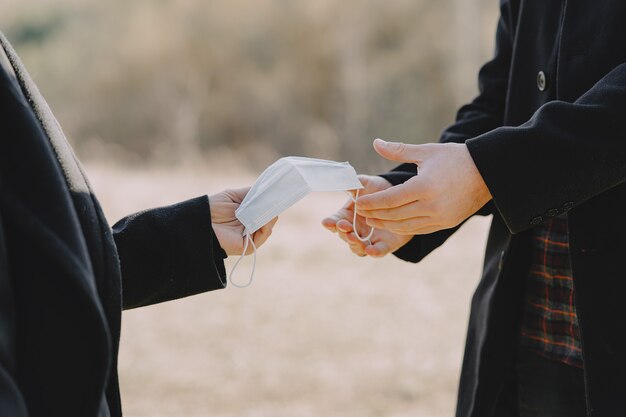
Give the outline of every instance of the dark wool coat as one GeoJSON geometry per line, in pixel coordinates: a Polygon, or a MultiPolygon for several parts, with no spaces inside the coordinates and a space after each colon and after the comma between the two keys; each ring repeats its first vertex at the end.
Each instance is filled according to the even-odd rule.
{"type": "Polygon", "coordinates": [[[0,416],[20,417],[33,416],[97,417],[122,416],[116,368],[120,327],[121,308],[132,308],[225,287],[224,254],[212,231],[208,199],[204,196],[169,207],[150,210],[127,217],[110,228],[69,145],[51,112],[4,37],[0,36],[0,416]]]}
{"type": "MultiPolygon", "coordinates": [[[[479,76],[480,94],[474,101],[460,109],[455,123],[443,132],[441,142],[465,142],[494,199],[481,212],[494,214],[487,246],[483,275],[473,298],[457,407],[457,417],[488,417],[493,415],[500,393],[511,370],[519,329],[524,284],[529,265],[529,240],[531,228],[564,213],[568,214],[571,260],[583,349],[585,382],[589,417],[622,417],[626,415],[626,169],[626,0],[500,0],[501,16],[498,24],[495,57],[481,69],[479,76]]],[[[455,230],[449,230],[415,238],[395,254],[402,258],[417,262],[442,243],[455,230]]],[[[415,173],[415,166],[404,165],[384,176],[394,183],[400,183],[415,173]]]]}

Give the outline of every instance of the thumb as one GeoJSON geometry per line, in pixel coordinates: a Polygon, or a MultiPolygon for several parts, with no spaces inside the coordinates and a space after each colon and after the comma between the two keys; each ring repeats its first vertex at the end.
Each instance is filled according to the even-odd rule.
{"type": "Polygon", "coordinates": [[[357,176],[358,179],[361,184],[366,188],[372,183],[373,179],[377,179],[380,177],[374,177],[370,175],[365,175],[361,174],[357,176]]]}
{"type": "Polygon", "coordinates": [[[383,157],[389,160],[400,162],[404,162],[417,163],[420,157],[419,145],[408,145],[404,143],[396,142],[387,142],[381,139],[374,139],[373,145],[376,151],[383,157]]]}

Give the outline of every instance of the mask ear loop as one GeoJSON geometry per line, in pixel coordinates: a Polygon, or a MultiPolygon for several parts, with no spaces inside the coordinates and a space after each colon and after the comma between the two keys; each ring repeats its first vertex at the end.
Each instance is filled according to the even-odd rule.
{"type": "Polygon", "coordinates": [[[254,242],[249,233],[246,233],[246,240],[244,246],[243,251],[241,255],[231,269],[229,276],[229,280],[231,284],[235,287],[240,288],[245,288],[251,285],[255,273],[256,263],[256,256],[257,248],[254,242]],[[239,264],[246,254],[249,244],[251,244],[253,248],[253,264],[251,274],[246,284],[240,285],[234,282],[233,275],[235,271],[239,264]]]}
{"type": "Polygon", "coordinates": [[[368,235],[364,238],[359,235],[356,225],[357,214],[356,207],[359,196],[360,189],[358,189],[357,188],[355,197],[353,198],[354,204],[353,228],[353,230],[355,235],[361,242],[370,244],[371,246],[371,242],[370,240],[374,232],[375,228],[372,227],[368,235]]]}

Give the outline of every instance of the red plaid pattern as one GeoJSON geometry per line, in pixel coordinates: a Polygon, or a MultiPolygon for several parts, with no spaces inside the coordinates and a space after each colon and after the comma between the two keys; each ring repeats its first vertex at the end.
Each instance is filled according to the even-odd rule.
{"type": "Polygon", "coordinates": [[[574,287],[569,255],[568,223],[566,217],[558,217],[535,228],[532,237],[532,259],[527,284],[524,312],[521,329],[521,340],[522,344],[547,358],[582,368],[582,352],[575,304],[574,287]]]}

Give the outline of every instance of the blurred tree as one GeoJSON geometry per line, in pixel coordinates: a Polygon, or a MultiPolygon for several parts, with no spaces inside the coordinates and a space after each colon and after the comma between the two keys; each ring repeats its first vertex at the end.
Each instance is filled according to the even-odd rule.
{"type": "Polygon", "coordinates": [[[0,5],[0,24],[36,78],[82,158],[105,158],[111,153],[130,161],[184,163],[227,148],[260,169],[282,154],[302,155],[352,161],[360,170],[375,171],[388,166],[371,150],[371,140],[376,137],[413,142],[436,141],[441,129],[452,120],[457,104],[472,97],[476,90],[476,69],[489,53],[494,25],[497,9],[495,0],[253,0],[170,0],[103,1],[99,0],[4,0],[0,5]]]}

